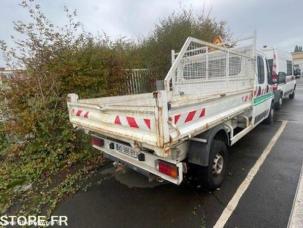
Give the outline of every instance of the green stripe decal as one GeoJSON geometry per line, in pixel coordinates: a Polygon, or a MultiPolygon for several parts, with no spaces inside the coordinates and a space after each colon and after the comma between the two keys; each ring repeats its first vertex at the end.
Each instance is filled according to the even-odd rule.
{"type": "Polygon", "coordinates": [[[266,101],[267,100],[272,98],[273,97],[273,93],[267,93],[267,94],[260,96],[259,96],[255,98],[254,99],[253,103],[254,105],[258,105],[266,101]]]}

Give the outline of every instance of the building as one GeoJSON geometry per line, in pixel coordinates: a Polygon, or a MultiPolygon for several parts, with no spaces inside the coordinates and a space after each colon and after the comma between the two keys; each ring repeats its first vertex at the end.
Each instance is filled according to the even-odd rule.
{"type": "Polygon", "coordinates": [[[303,71],[303,52],[294,52],[292,53],[293,61],[294,69],[298,69],[299,68],[301,72],[302,75],[303,71]]]}
{"type": "Polygon", "coordinates": [[[14,76],[24,77],[25,73],[25,70],[20,68],[21,69],[12,69],[8,68],[0,67],[0,85],[2,88],[4,81],[9,79],[13,77],[14,76]]]}
{"type": "Polygon", "coordinates": [[[10,69],[2,67],[0,67],[0,87],[3,83],[3,80],[6,79],[8,79],[14,75],[15,70],[10,69]]]}

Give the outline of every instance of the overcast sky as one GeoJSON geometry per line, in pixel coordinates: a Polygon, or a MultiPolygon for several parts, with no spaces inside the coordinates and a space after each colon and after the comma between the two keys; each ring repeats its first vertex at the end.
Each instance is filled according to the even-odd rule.
{"type": "MultiPolygon", "coordinates": [[[[204,6],[211,11],[211,16],[217,19],[226,21],[229,29],[235,39],[252,34],[255,29],[257,31],[258,47],[265,44],[289,51],[292,51],[296,44],[303,45],[303,0],[195,0],[39,0],[43,11],[56,24],[61,24],[64,18],[63,8],[65,4],[69,9],[77,9],[79,20],[83,23],[85,30],[95,34],[105,32],[113,38],[118,38],[124,36],[131,38],[140,38],[146,36],[160,19],[183,7],[193,9],[195,14],[200,14],[204,6]]],[[[0,23],[0,40],[8,41],[10,36],[13,32],[12,20],[29,20],[23,9],[17,5],[22,0],[0,0],[1,4],[0,23]]],[[[0,66],[4,64],[3,60],[0,56],[0,66]]]]}

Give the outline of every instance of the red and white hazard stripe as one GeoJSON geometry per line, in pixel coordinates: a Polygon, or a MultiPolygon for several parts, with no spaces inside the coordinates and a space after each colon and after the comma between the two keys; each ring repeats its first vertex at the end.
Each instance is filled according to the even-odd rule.
{"type": "Polygon", "coordinates": [[[204,108],[200,108],[202,109],[194,110],[188,112],[177,114],[171,117],[171,119],[175,125],[180,125],[189,123],[200,119],[206,116],[206,109],[204,108]]]}
{"type": "Polygon", "coordinates": [[[250,100],[250,96],[248,95],[244,96],[242,98],[243,103],[244,102],[246,102],[250,100]]]}
{"type": "MultiPolygon", "coordinates": [[[[254,96],[259,96],[267,94],[268,92],[272,92],[273,90],[273,86],[268,86],[264,88],[261,88],[261,86],[259,86],[255,88],[254,93],[253,91],[254,96]]],[[[243,101],[243,98],[242,99],[243,101]]]]}
{"type": "Polygon", "coordinates": [[[123,116],[117,115],[114,120],[114,124],[123,126],[132,128],[145,130],[149,131],[152,130],[152,122],[150,118],[141,118],[130,116],[123,116]]]}
{"type": "Polygon", "coordinates": [[[79,117],[85,118],[89,118],[89,112],[82,109],[77,109],[73,108],[71,111],[71,114],[76,116],[79,117]]]}
{"type": "Polygon", "coordinates": [[[251,92],[250,94],[242,96],[242,102],[244,102],[251,101],[253,96],[255,92],[251,92]]]}

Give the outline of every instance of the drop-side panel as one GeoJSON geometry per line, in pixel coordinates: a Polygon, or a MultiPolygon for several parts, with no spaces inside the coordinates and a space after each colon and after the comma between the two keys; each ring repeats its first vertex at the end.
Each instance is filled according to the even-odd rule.
{"type": "Polygon", "coordinates": [[[247,90],[233,94],[228,95],[221,97],[219,96],[199,101],[200,100],[196,99],[197,103],[192,103],[193,99],[185,97],[181,100],[175,101],[175,105],[172,105],[172,108],[169,113],[169,116],[172,123],[172,126],[170,134],[172,141],[176,141],[181,139],[185,137],[193,137],[202,132],[207,130],[212,127],[224,122],[229,119],[236,115],[238,115],[252,108],[252,100],[253,96],[252,91],[247,90]]]}
{"type": "Polygon", "coordinates": [[[143,143],[152,147],[160,146],[158,137],[159,131],[158,110],[156,102],[152,94],[144,94],[140,95],[125,96],[109,98],[103,98],[80,100],[72,102],[68,102],[69,115],[71,123],[75,126],[87,130],[115,138],[121,140],[143,143]]]}

